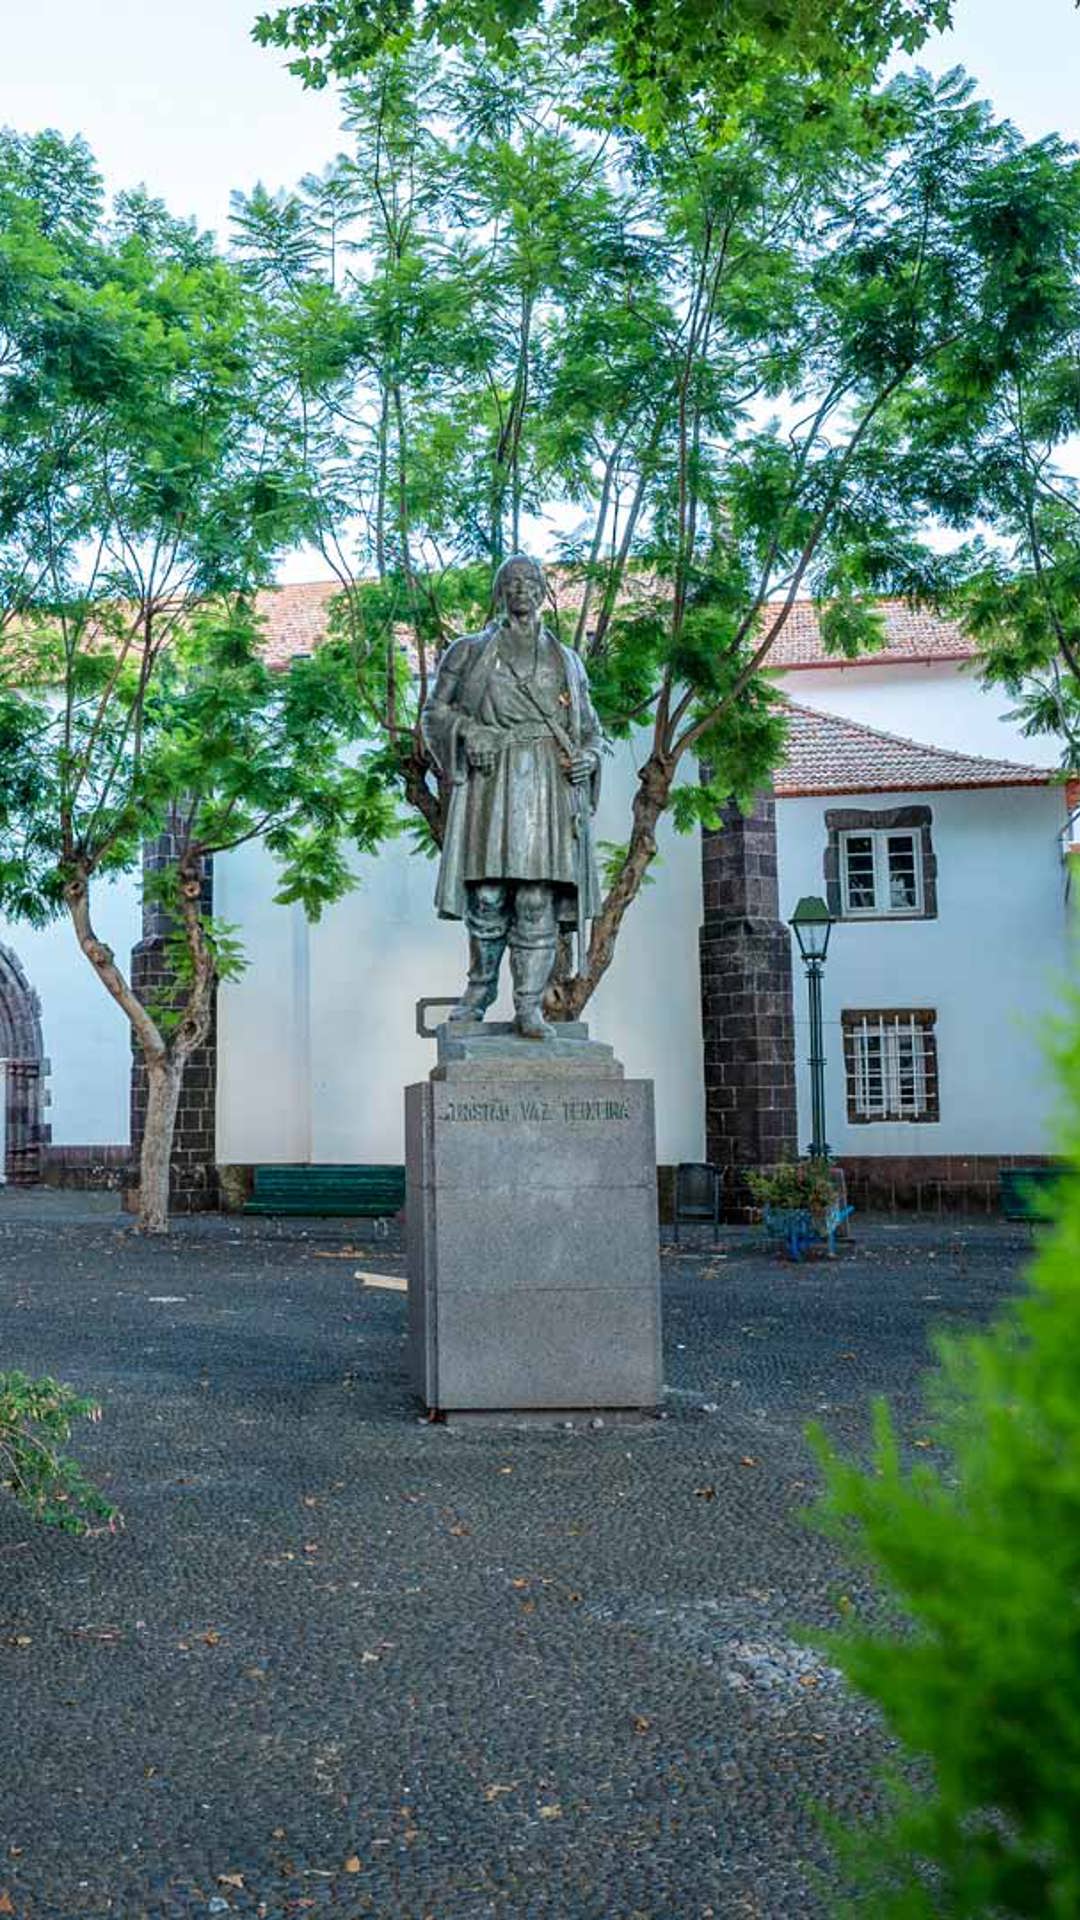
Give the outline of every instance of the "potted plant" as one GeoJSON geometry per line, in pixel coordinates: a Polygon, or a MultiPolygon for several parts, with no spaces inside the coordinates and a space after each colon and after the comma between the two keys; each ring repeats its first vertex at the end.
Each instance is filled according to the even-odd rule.
{"type": "Polygon", "coordinates": [[[813,1241],[824,1241],[833,1255],[836,1229],[852,1210],[844,1201],[842,1173],[823,1158],[808,1158],[746,1173],[751,1194],[761,1208],[766,1232],[784,1241],[791,1258],[799,1259],[813,1241]]]}

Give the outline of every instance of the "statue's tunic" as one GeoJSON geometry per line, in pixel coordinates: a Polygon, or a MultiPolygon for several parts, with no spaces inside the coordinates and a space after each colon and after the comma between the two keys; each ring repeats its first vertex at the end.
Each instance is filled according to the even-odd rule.
{"type": "MultiPolygon", "coordinates": [[[[461,918],[465,911],[465,884],[486,880],[546,881],[556,887],[560,922],[573,925],[577,916],[578,850],[572,790],[562,766],[558,743],[499,651],[500,622],[478,635],[462,638],[447,650],[421,717],[425,741],[451,788],[435,903],[441,917],[461,918]],[[467,733],[494,751],[493,771],[470,770],[466,752],[467,733]]],[[[578,789],[582,807],[595,808],[599,787],[600,726],[590,700],[586,674],[578,655],[543,635],[535,672],[528,675],[529,689],[576,745],[597,755],[597,768],[589,786],[578,789]]],[[[593,859],[586,860],[586,918],[598,912],[601,893],[593,859]]]]}

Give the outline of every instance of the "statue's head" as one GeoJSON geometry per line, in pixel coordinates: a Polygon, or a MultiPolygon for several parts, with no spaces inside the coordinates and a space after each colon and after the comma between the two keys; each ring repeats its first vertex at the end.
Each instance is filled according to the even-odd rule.
{"type": "Polygon", "coordinates": [[[512,554],[500,565],[493,582],[493,599],[496,612],[523,615],[538,610],[546,598],[546,580],[543,568],[539,562],[524,554],[512,554]]]}

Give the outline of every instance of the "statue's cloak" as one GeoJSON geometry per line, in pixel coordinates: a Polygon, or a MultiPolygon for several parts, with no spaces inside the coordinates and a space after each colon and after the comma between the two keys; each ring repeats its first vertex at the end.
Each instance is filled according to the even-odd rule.
{"type": "MultiPolygon", "coordinates": [[[[507,689],[497,653],[503,623],[498,620],[479,634],[459,638],[444,654],[420,720],[425,742],[441,773],[447,797],[446,825],[434,905],[442,918],[464,917],[467,882],[482,879],[546,880],[557,888],[559,923],[572,927],[578,918],[578,876],[584,864],[585,919],[599,912],[601,895],[590,833],[586,839],[586,857],[581,863],[566,782],[554,736],[532,712],[518,689],[507,689]],[[497,758],[494,776],[470,772],[465,744],[469,729],[480,728],[497,758]],[[516,712],[507,720],[503,714],[509,690],[516,712]]],[[[586,670],[577,653],[545,636],[561,663],[566,695],[555,710],[559,724],[575,745],[597,756],[589,787],[581,790],[590,816],[599,798],[601,730],[590,697],[586,670]]]]}

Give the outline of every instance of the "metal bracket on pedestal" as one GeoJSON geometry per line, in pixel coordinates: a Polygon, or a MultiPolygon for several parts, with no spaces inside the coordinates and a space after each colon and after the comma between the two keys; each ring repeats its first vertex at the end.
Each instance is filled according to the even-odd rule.
{"type": "Polygon", "coordinates": [[[419,1036],[425,1038],[438,1038],[438,1027],[431,1027],[426,1024],[426,1015],[429,1008],[451,1008],[457,1004],[461,995],[449,997],[423,997],[416,1002],[416,1031],[419,1036]]]}

